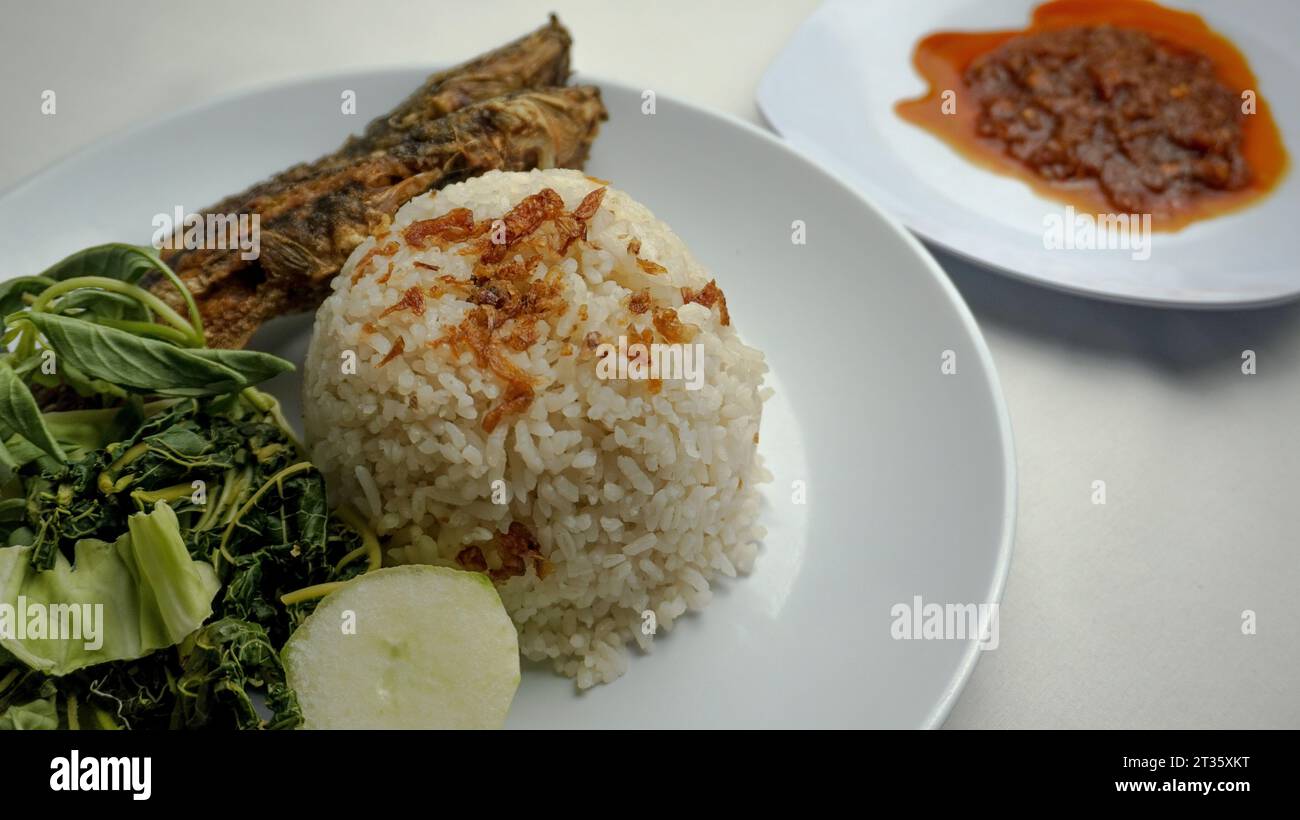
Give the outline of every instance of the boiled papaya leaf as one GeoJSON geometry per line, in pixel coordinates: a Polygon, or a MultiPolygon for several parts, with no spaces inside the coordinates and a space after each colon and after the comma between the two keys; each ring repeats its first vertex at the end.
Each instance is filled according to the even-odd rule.
{"type": "Polygon", "coordinates": [[[259,625],[232,618],[224,618],[204,626],[181,646],[184,671],[178,681],[178,723],[185,728],[292,729],[301,725],[303,718],[295,693],[287,684],[284,666],[266,631],[259,625]],[[272,715],[269,721],[262,720],[251,697],[253,687],[265,687],[265,702],[272,715]]]}
{"type": "Polygon", "coordinates": [[[29,522],[34,529],[35,537],[29,542],[33,549],[31,559],[36,570],[47,570],[55,565],[58,553],[71,558],[74,544],[80,539],[121,533],[123,524],[122,515],[109,498],[97,490],[97,478],[106,466],[107,453],[93,450],[80,460],[42,471],[26,480],[26,506],[29,522]]]}
{"type": "MultiPolygon", "coordinates": [[[[280,646],[314,607],[316,600],[286,608],[279,603],[280,596],[306,587],[351,578],[367,569],[364,560],[340,566],[342,558],[360,546],[360,535],[328,514],[323,476],[315,469],[280,480],[264,475],[260,484],[270,486],[252,507],[243,511],[234,522],[220,569],[225,588],[214,605],[218,614],[255,622],[266,628],[273,642],[280,646]]],[[[202,555],[212,552],[222,533],[192,533],[191,552],[202,555]]]]}

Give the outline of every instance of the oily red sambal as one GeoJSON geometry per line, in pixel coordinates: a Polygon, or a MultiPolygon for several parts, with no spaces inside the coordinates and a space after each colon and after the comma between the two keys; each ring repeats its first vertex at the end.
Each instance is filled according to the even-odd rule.
{"type": "Polygon", "coordinates": [[[1156,230],[1178,230],[1193,221],[1240,208],[1269,192],[1285,173],[1287,158],[1281,137],[1246,60],[1237,49],[1194,14],[1169,9],[1148,0],[1056,0],[1036,8],[1030,27],[1021,31],[941,32],[927,36],[915,47],[914,65],[931,86],[925,96],[897,104],[899,116],[930,131],[979,165],[1024,180],[1039,193],[1091,212],[1150,213],[1156,230]]]}

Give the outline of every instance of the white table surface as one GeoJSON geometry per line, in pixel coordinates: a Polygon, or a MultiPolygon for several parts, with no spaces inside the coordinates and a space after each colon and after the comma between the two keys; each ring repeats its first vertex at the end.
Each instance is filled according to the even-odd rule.
{"type": "MultiPolygon", "coordinates": [[[[1020,284],[936,253],[978,317],[998,365],[1015,432],[1021,495],[1015,554],[1001,614],[1001,647],[984,655],[948,721],[947,727],[1300,727],[1300,377],[1300,306],[1236,313],[1164,312],[1084,300],[1020,284]],[[1258,354],[1258,374],[1242,375],[1241,354],[1247,348],[1258,354]],[[1242,635],[1242,610],[1256,612],[1257,635],[1242,635]],[[1106,481],[1107,504],[1092,504],[1093,481],[1106,481]]],[[[365,19],[380,5],[336,0],[228,0],[218,6],[193,2],[1,2],[0,10],[0,189],[107,134],[229,91],[366,66],[454,63],[539,25],[553,8],[575,35],[575,67],[761,122],[752,98],[759,76],[816,1],[675,0],[644,3],[565,0],[478,3],[389,0],[389,22],[365,19]],[[44,89],[57,91],[57,116],[41,116],[44,89]]]]}

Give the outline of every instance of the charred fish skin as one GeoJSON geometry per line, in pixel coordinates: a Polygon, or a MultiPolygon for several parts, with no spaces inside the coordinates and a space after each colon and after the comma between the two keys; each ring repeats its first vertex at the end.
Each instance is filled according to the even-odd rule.
{"type": "MultiPolygon", "coordinates": [[[[330,283],[354,248],[370,234],[384,230],[398,208],[414,195],[493,170],[517,171],[555,167],[581,168],[607,114],[597,87],[569,86],[520,92],[476,103],[434,120],[417,123],[403,131],[403,139],[387,149],[370,152],[347,163],[316,163],[309,167],[297,166],[258,188],[252,197],[223,211],[220,206],[209,211],[258,214],[261,226],[260,256],[246,262],[237,249],[176,251],[168,260],[195,295],[207,328],[208,344],[218,347],[242,347],[263,322],[276,316],[314,309],[328,295],[330,283]]],[[[175,299],[160,282],[157,292],[175,299]]]]}
{"type": "Polygon", "coordinates": [[[553,13],[548,24],[514,41],[453,68],[431,75],[420,88],[388,114],[371,121],[361,136],[350,138],[340,153],[352,157],[372,150],[387,149],[403,141],[406,132],[474,103],[525,89],[564,86],[569,78],[572,37],[553,13]]]}
{"type": "MultiPolygon", "coordinates": [[[[238,250],[201,249],[168,251],[163,255],[194,294],[205,320],[209,345],[241,348],[264,321],[279,315],[314,309],[329,292],[329,284],[353,249],[369,234],[383,229],[399,206],[415,195],[488,171],[559,167],[581,168],[606,113],[597,88],[561,86],[569,74],[570,34],[552,14],[549,24],[507,45],[432,77],[388,115],[376,119],[334,153],[293,167],[205,209],[203,213],[259,215],[260,256],[246,261],[238,250]],[[555,87],[532,88],[543,80],[555,87]]],[[[179,303],[179,297],[162,282],[153,285],[161,297],[179,303]]]]}
{"type": "Polygon", "coordinates": [[[351,135],[340,149],[316,160],[295,165],[236,194],[229,196],[204,211],[215,213],[235,212],[254,199],[271,200],[288,188],[348,165],[360,157],[390,148],[408,138],[411,129],[477,102],[527,89],[564,85],[569,74],[571,35],[554,14],[548,24],[507,44],[452,68],[433,74],[413,93],[391,111],[372,120],[360,136],[351,135]]]}

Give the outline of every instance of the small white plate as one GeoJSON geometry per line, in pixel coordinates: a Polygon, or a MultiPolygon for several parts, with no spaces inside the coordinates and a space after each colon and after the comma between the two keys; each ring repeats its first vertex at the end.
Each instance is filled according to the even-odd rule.
{"type": "MultiPolygon", "coordinates": [[[[753,576],[722,585],[711,607],[656,638],[652,654],[635,658],[624,678],[578,696],[571,682],[538,665],[527,670],[509,721],[511,727],[712,726],[932,726],[942,721],[978,657],[975,640],[893,640],[891,608],[898,603],[979,604],[997,601],[1007,572],[1014,519],[1015,483],[1008,419],[985,343],[957,293],[917,241],[852,190],[756,127],[660,97],[654,115],[642,115],[642,91],[600,81],[611,114],[587,168],[644,202],[678,231],[720,281],[743,338],[767,353],[775,395],[767,406],[759,444],[776,478],[766,489],[766,538],[753,576]],[[793,221],[806,224],[807,244],[791,243],[793,221]],[[943,351],[955,354],[956,374],[941,374],[943,351]],[[806,505],[791,503],[795,482],[806,482],[806,505]]],[[[34,273],[71,250],[106,240],[148,242],[154,214],[198,209],[277,170],[326,152],[422,83],[428,68],[327,77],[224,98],[99,145],[36,176],[0,197],[0,258],[8,274],[34,273]],[[358,116],[339,116],[340,89],[357,92],[358,116]]],[[[272,322],[252,343],[301,363],[310,331],[310,317],[272,322]]],[[[294,375],[273,386],[291,419],[300,417],[300,379],[294,375]]]]}
{"type": "Polygon", "coordinates": [[[1293,87],[1300,70],[1300,17],[1292,0],[1258,0],[1245,6],[1200,0],[1164,4],[1198,12],[1212,28],[1228,37],[1247,58],[1286,142],[1293,168],[1269,197],[1237,212],[1194,224],[1177,233],[1154,233],[1148,260],[1137,260],[1129,250],[1048,250],[1044,243],[1046,215],[1064,215],[1064,205],[1036,196],[1025,183],[974,166],[934,136],[900,119],[892,108],[897,101],[922,95],[926,85],[912,67],[913,46],[926,34],[939,30],[982,30],[1023,28],[1040,0],[935,0],[906,4],[882,0],[829,0],[803,25],[765,73],[758,90],[758,105],[772,126],[793,145],[836,172],[923,237],[954,252],[1023,279],[1090,296],[1151,305],[1216,308],[1260,306],[1300,297],[1300,272],[1295,253],[1295,220],[1300,211],[1300,182],[1293,166],[1300,160],[1300,99],[1293,87]]]}

